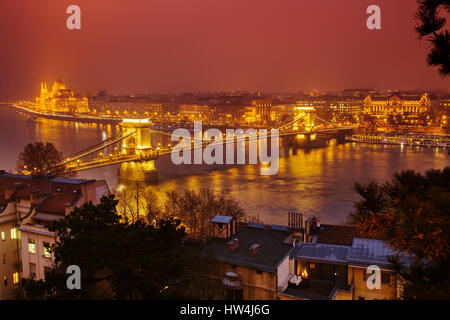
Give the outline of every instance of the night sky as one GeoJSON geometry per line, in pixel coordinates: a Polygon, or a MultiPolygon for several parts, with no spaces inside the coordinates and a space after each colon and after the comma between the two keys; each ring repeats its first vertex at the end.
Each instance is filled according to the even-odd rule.
{"type": "Polygon", "coordinates": [[[414,14],[417,8],[416,0],[140,0],[0,0],[0,99],[15,98],[29,98],[38,94],[41,81],[51,82],[58,76],[77,92],[95,93],[102,88],[113,94],[132,93],[237,90],[287,91],[308,90],[339,90],[345,88],[365,87],[379,89],[450,89],[450,78],[440,78],[436,68],[428,67],[425,62],[428,44],[425,40],[419,41],[414,31],[414,14]],[[79,32],[66,29],[66,9],[71,3],[81,6],[82,28],[79,32]],[[373,3],[381,7],[382,29],[373,31],[366,29],[366,8],[373,3]]]}

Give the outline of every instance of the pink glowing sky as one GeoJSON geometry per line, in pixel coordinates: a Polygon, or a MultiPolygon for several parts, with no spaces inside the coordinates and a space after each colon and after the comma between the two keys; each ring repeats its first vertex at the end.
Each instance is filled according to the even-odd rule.
{"type": "Polygon", "coordinates": [[[326,90],[360,87],[380,89],[449,89],[450,78],[440,78],[436,68],[429,68],[425,62],[428,43],[424,40],[419,41],[414,31],[414,14],[417,7],[415,0],[157,0],[0,0],[0,98],[32,97],[37,94],[42,80],[51,81],[58,76],[77,92],[97,92],[101,87],[112,93],[130,93],[232,90],[240,89],[269,91],[326,90]],[[66,29],[66,8],[71,4],[80,5],[82,12],[82,31],[70,31],[66,29]],[[366,8],[372,4],[380,5],[382,12],[382,31],[371,31],[366,28],[366,8]]]}

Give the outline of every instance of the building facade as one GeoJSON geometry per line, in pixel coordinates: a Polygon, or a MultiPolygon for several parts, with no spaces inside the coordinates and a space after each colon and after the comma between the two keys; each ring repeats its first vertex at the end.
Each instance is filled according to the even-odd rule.
{"type": "MultiPolygon", "coordinates": [[[[331,300],[400,299],[402,286],[400,278],[392,271],[388,256],[398,253],[391,250],[384,241],[377,239],[369,239],[359,238],[352,226],[322,225],[317,217],[309,217],[304,224],[295,227],[289,226],[266,225],[255,223],[234,223],[231,217],[217,216],[211,220],[212,232],[212,239],[199,249],[196,256],[197,263],[194,274],[196,283],[201,284],[200,296],[205,299],[247,299],[251,300],[268,299],[295,300],[331,300]],[[371,273],[368,268],[375,265],[379,267],[379,286],[371,289],[366,282],[371,273]]],[[[407,263],[408,257],[402,255],[403,262],[407,263]]]]}
{"type": "Polygon", "coordinates": [[[56,112],[85,113],[89,112],[88,99],[87,97],[77,97],[71,89],[66,88],[65,84],[61,80],[57,79],[53,84],[50,91],[47,87],[47,83],[41,83],[41,88],[39,97],[36,98],[36,102],[35,106],[38,111],[43,112],[49,112],[53,113],[56,112]]]}
{"type": "Polygon", "coordinates": [[[380,122],[387,122],[389,117],[400,116],[407,122],[411,124],[420,124],[424,115],[425,115],[431,106],[431,102],[426,92],[420,95],[409,95],[396,92],[388,95],[379,95],[371,94],[366,97],[363,104],[364,110],[364,114],[374,117],[380,122]]]}
{"type": "Polygon", "coordinates": [[[110,193],[105,181],[44,177],[35,177],[28,175],[10,174],[0,171],[0,276],[2,281],[0,285],[0,299],[12,299],[21,295],[21,280],[25,278],[44,279],[46,269],[53,267],[53,256],[50,250],[51,245],[55,243],[55,234],[47,230],[50,222],[61,219],[75,208],[87,202],[98,203],[102,196],[110,193]]]}
{"type": "Polygon", "coordinates": [[[196,255],[195,282],[203,286],[200,296],[205,299],[243,299],[247,300],[276,299],[278,287],[289,280],[289,253],[292,248],[292,244],[285,241],[290,235],[286,227],[273,227],[254,223],[240,224],[231,217],[217,216],[210,221],[213,229],[213,238],[200,248],[196,255]]]}

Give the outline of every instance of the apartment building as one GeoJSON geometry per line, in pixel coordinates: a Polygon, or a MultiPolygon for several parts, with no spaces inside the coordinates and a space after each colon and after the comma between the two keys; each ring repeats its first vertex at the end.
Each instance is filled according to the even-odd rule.
{"type": "Polygon", "coordinates": [[[47,177],[38,177],[29,175],[11,174],[0,171],[0,276],[2,281],[0,285],[0,299],[11,299],[20,294],[22,278],[29,278],[42,279],[45,275],[45,271],[53,266],[53,258],[50,248],[55,241],[55,235],[47,229],[51,222],[62,218],[76,207],[90,201],[97,204],[102,196],[109,194],[109,190],[105,181],[47,177]]]}
{"type": "MultiPolygon", "coordinates": [[[[336,300],[397,299],[401,298],[401,279],[392,271],[388,257],[398,253],[389,248],[383,240],[360,238],[352,227],[335,225],[321,225],[319,219],[314,216],[307,219],[303,228],[303,220],[295,226],[266,225],[255,223],[237,223],[232,217],[216,216],[211,221],[211,239],[197,251],[196,281],[203,285],[202,297],[206,299],[247,299],[251,300],[268,299],[295,300],[336,300]],[[375,265],[380,268],[381,286],[371,289],[367,286],[367,278],[372,274],[367,272],[368,267],[375,265]]],[[[408,256],[400,254],[404,262],[410,261],[408,256]]]]}
{"type": "Polygon", "coordinates": [[[293,247],[289,241],[284,241],[291,236],[286,227],[280,226],[273,226],[254,223],[239,224],[233,217],[223,216],[216,216],[211,221],[212,239],[202,246],[197,253],[197,265],[195,275],[198,282],[206,286],[203,297],[209,299],[232,299],[241,300],[276,299],[278,286],[289,281],[289,254],[293,247]]]}

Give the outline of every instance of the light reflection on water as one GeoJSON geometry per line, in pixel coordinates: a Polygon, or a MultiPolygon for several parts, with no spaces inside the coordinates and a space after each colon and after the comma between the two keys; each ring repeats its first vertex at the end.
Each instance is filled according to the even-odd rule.
{"type": "MultiPolygon", "coordinates": [[[[189,166],[181,168],[174,174],[173,165],[166,161],[159,161],[160,180],[157,184],[148,186],[163,197],[165,191],[173,189],[178,190],[208,188],[219,191],[225,187],[230,190],[248,214],[258,216],[266,223],[287,224],[287,210],[300,210],[308,214],[318,214],[324,223],[343,223],[348,212],[352,210],[352,202],[358,198],[351,189],[355,182],[367,182],[373,179],[384,182],[396,171],[407,169],[423,171],[429,168],[442,168],[450,164],[447,150],[432,148],[389,146],[385,145],[368,145],[351,143],[339,144],[332,142],[325,148],[288,150],[289,155],[281,158],[278,175],[272,176],[261,176],[257,165],[252,165],[233,167],[219,170],[199,171],[191,175],[189,166]]],[[[36,124],[26,122],[26,117],[10,111],[0,105],[0,146],[1,150],[0,167],[9,170],[14,170],[18,155],[26,143],[37,141],[53,142],[66,155],[90,146],[103,139],[105,134],[109,137],[118,133],[117,126],[65,122],[39,119],[36,124]]],[[[77,176],[81,178],[105,179],[114,192],[120,183],[131,189],[135,184],[124,181],[119,182],[117,177],[118,165],[81,172],[77,176]]]]}

